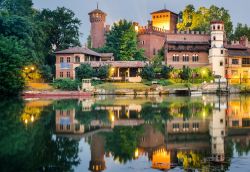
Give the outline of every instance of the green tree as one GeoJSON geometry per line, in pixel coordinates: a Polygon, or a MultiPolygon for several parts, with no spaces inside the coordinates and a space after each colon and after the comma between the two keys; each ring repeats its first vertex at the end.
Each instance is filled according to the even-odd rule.
{"type": "Polygon", "coordinates": [[[172,72],[174,68],[171,66],[163,66],[161,71],[162,77],[166,79],[170,79],[171,75],[171,71],[172,72]]]}
{"type": "Polygon", "coordinates": [[[98,69],[97,76],[98,77],[101,79],[105,79],[109,77],[109,74],[110,66],[106,65],[104,66],[102,66],[98,69]]]}
{"type": "Polygon", "coordinates": [[[178,23],[177,26],[178,30],[188,30],[186,29],[193,30],[209,32],[210,30],[210,22],[214,20],[220,20],[224,21],[225,26],[225,30],[228,38],[231,38],[232,33],[233,29],[233,25],[231,19],[231,17],[228,11],[222,7],[223,8],[220,8],[214,5],[210,6],[210,8],[202,7],[201,7],[197,10],[195,9],[193,5],[189,5],[183,10],[182,15],[182,22],[178,23]]]}
{"type": "Polygon", "coordinates": [[[187,66],[183,66],[182,71],[181,70],[180,75],[181,79],[186,80],[190,79],[192,74],[192,70],[187,66]]]}
{"type": "Polygon", "coordinates": [[[24,80],[22,76],[22,71],[24,64],[25,57],[28,58],[29,54],[27,49],[18,41],[14,38],[9,38],[1,36],[0,37],[0,79],[1,83],[0,88],[0,95],[15,95],[20,93],[24,87],[24,80]]]}
{"type": "Polygon", "coordinates": [[[22,16],[29,16],[31,15],[33,11],[32,8],[32,4],[33,6],[32,0],[0,0],[0,9],[8,11],[10,14],[22,16]]]}
{"type": "Polygon", "coordinates": [[[146,79],[150,81],[154,79],[155,78],[155,74],[153,66],[148,65],[144,67],[141,72],[140,75],[143,79],[146,79]]]}
{"type": "Polygon", "coordinates": [[[80,66],[75,69],[76,74],[76,78],[79,80],[91,78],[93,77],[95,72],[94,73],[94,69],[89,65],[91,64],[81,64],[80,66]]]}
{"type": "Polygon", "coordinates": [[[235,29],[233,36],[233,39],[236,40],[240,40],[241,37],[246,36],[250,41],[250,27],[247,26],[249,25],[244,24],[246,25],[244,25],[240,23],[238,23],[236,28],[235,29]]]}
{"type": "Polygon", "coordinates": [[[106,38],[106,43],[104,47],[100,49],[99,50],[99,51],[104,52],[110,52],[114,53],[115,60],[127,61],[140,60],[144,60],[143,50],[142,49],[138,49],[137,44],[137,34],[132,23],[133,22],[129,22],[126,20],[120,20],[119,22],[115,23],[110,32],[107,33],[106,38]]]}

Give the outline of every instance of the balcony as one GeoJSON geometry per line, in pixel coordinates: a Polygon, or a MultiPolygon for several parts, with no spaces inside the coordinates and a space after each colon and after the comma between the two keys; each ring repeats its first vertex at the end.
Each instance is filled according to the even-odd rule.
{"type": "Polygon", "coordinates": [[[60,63],[60,69],[70,69],[70,64],[68,63],[63,62],[65,63],[60,63]]]}

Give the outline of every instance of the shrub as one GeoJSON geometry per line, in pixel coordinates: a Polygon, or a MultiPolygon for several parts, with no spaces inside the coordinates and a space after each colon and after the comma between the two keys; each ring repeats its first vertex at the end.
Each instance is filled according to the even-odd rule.
{"type": "Polygon", "coordinates": [[[110,66],[106,65],[105,66],[101,66],[98,70],[97,75],[97,77],[101,79],[105,79],[109,77],[109,72],[110,66]]]}
{"type": "Polygon", "coordinates": [[[79,87],[81,83],[77,80],[72,80],[68,78],[64,78],[66,79],[57,79],[53,82],[52,86],[57,89],[65,90],[70,91],[78,90],[78,85],[79,87]]]}
{"type": "Polygon", "coordinates": [[[144,67],[141,72],[140,75],[143,79],[146,79],[150,81],[154,79],[155,77],[155,75],[154,68],[151,66],[148,65],[144,67]]]}
{"type": "Polygon", "coordinates": [[[94,73],[94,69],[89,65],[91,64],[81,64],[80,66],[75,69],[76,73],[76,77],[78,80],[87,79],[94,77],[95,71],[94,73]]]}
{"type": "Polygon", "coordinates": [[[168,79],[171,77],[171,72],[172,72],[174,68],[171,66],[163,66],[163,67],[161,71],[162,75],[163,78],[168,79]]]}
{"type": "Polygon", "coordinates": [[[181,79],[186,80],[190,79],[192,74],[192,71],[189,67],[183,66],[182,71],[181,70],[180,75],[181,79]]]}

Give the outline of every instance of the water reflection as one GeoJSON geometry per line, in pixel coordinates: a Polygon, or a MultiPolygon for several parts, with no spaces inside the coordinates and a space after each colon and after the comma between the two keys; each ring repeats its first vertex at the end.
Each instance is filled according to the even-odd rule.
{"type": "MultiPolygon", "coordinates": [[[[184,170],[197,169],[201,171],[225,171],[234,167],[233,159],[238,156],[245,156],[249,161],[250,141],[250,97],[236,96],[226,97],[206,96],[193,98],[172,96],[166,97],[117,97],[105,96],[88,99],[68,100],[29,100],[1,101],[0,106],[1,112],[0,143],[0,171],[51,171],[117,171],[115,167],[119,168],[123,167],[121,171],[141,171],[145,169],[150,170],[169,170],[173,168],[186,169],[184,170]],[[133,162],[144,162],[139,165],[134,165],[133,162]],[[82,159],[82,153],[89,152],[82,159]]],[[[249,170],[247,166],[242,167],[245,171],[249,170]]]]}

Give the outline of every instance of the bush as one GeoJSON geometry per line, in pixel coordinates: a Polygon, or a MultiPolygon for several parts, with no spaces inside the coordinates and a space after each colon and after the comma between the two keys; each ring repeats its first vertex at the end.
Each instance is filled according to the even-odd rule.
{"type": "Polygon", "coordinates": [[[44,79],[45,82],[51,82],[52,80],[53,75],[52,74],[52,70],[50,66],[48,65],[41,65],[43,66],[39,67],[40,74],[41,74],[43,79],[44,79]]]}
{"type": "Polygon", "coordinates": [[[192,71],[189,67],[183,66],[182,71],[181,70],[180,75],[181,79],[186,80],[190,79],[192,74],[192,71]]]}
{"type": "Polygon", "coordinates": [[[151,66],[148,65],[144,67],[141,72],[140,75],[143,79],[146,79],[150,81],[154,79],[155,77],[155,75],[154,68],[151,66]]]}
{"type": "Polygon", "coordinates": [[[64,79],[56,79],[53,83],[52,85],[54,88],[63,90],[72,91],[78,90],[78,86],[82,85],[81,84],[78,80],[73,80],[66,78],[64,79]]]}
{"type": "Polygon", "coordinates": [[[167,80],[161,80],[160,79],[159,84],[163,86],[166,86],[171,85],[176,83],[172,80],[170,79],[169,79],[167,80]]]}
{"type": "Polygon", "coordinates": [[[97,73],[97,77],[101,79],[105,79],[109,77],[109,72],[110,66],[106,65],[105,66],[101,66],[98,71],[97,73]]]}
{"type": "Polygon", "coordinates": [[[162,75],[163,78],[168,79],[171,77],[171,72],[172,72],[174,68],[171,66],[163,66],[163,67],[161,71],[162,75]]]}
{"type": "Polygon", "coordinates": [[[89,65],[91,64],[81,64],[80,66],[75,69],[76,73],[76,77],[78,80],[87,79],[91,78],[95,76],[95,72],[94,69],[89,65]]]}

